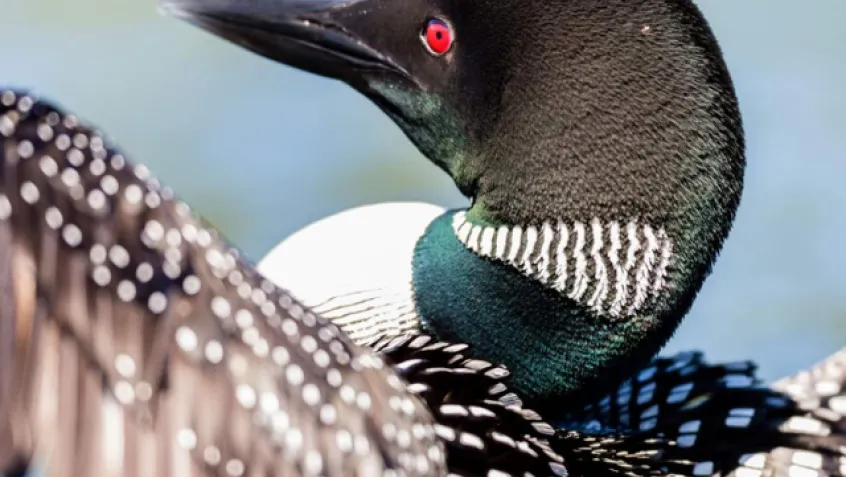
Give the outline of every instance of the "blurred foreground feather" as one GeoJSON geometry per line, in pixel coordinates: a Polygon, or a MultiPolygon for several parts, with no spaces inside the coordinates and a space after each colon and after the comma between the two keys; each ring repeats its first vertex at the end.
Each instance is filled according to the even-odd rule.
{"type": "Polygon", "coordinates": [[[435,435],[430,414],[380,358],[351,344],[336,327],[300,306],[290,295],[270,284],[166,188],[162,188],[143,166],[135,166],[74,117],[23,92],[0,91],[0,216],[3,231],[12,242],[9,254],[15,310],[0,321],[0,470],[16,459],[29,459],[39,450],[49,454],[51,476],[96,476],[279,475],[374,475],[393,468],[411,475],[436,475],[445,471],[443,450],[435,435]],[[353,445],[338,453],[338,439],[343,433],[353,445]]]}

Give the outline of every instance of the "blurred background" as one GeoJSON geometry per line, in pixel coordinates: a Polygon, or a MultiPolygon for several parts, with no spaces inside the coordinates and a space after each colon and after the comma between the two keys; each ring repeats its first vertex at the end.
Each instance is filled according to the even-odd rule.
{"type": "MultiPolygon", "coordinates": [[[[136,161],[144,163],[255,260],[283,238],[314,220],[357,205],[383,201],[420,200],[453,207],[466,204],[447,177],[424,159],[377,108],[344,85],[271,63],[178,21],[157,15],[154,0],[0,0],[0,85],[33,88],[102,128],[136,161]]],[[[716,31],[735,79],[744,115],[749,148],[745,195],[734,231],[693,310],[665,352],[694,348],[706,350],[712,360],[753,359],[760,363],[763,377],[772,379],[804,367],[846,345],[846,56],[846,4],[841,0],[814,0],[813,5],[799,0],[698,1],[716,31]]]]}

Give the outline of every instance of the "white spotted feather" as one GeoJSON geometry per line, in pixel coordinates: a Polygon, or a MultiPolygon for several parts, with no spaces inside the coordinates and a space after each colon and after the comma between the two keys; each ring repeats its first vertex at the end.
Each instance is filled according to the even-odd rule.
{"type": "Polygon", "coordinates": [[[435,435],[431,415],[379,357],[352,344],[335,325],[318,316],[262,276],[143,167],[132,164],[98,134],[70,115],[26,93],[0,91],[0,233],[13,245],[4,271],[12,274],[13,313],[0,321],[0,470],[49,449],[48,477],[87,475],[132,477],[277,475],[298,476],[428,475],[445,473],[443,447],[435,435]],[[394,398],[410,403],[398,410],[379,405],[394,398]]]}

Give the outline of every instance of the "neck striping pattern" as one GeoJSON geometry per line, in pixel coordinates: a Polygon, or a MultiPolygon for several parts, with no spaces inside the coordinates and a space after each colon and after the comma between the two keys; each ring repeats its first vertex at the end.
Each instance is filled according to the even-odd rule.
{"type": "Polygon", "coordinates": [[[669,278],[673,260],[673,243],[663,227],[655,227],[632,220],[625,223],[594,218],[590,223],[560,220],[543,222],[540,226],[487,226],[470,223],[465,211],[457,211],[453,217],[452,226],[458,240],[477,255],[507,264],[517,269],[524,275],[565,295],[576,302],[593,310],[597,315],[618,318],[642,314],[653,304],[656,297],[671,286],[669,278]]]}

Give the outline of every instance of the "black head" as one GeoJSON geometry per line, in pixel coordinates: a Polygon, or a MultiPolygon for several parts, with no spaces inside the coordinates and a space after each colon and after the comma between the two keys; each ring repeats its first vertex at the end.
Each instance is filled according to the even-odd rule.
{"type": "Polygon", "coordinates": [[[737,200],[743,163],[739,114],[730,79],[713,34],[691,0],[165,0],[161,8],[271,59],[349,83],[387,111],[428,158],[447,171],[465,194],[476,199],[488,220],[518,223],[566,215],[591,217],[612,210],[663,220],[678,200],[680,190],[698,181],[726,183],[731,178],[735,186],[721,192],[729,202],[737,200]],[[703,178],[710,173],[727,176],[703,178]]]}

